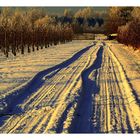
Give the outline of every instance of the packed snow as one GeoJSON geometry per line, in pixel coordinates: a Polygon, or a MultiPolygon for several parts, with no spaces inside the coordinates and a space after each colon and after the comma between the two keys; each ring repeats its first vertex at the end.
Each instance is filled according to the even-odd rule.
{"type": "Polygon", "coordinates": [[[0,74],[1,78],[0,85],[0,132],[3,133],[136,133],[140,132],[140,87],[138,86],[140,82],[140,51],[134,51],[115,41],[107,41],[104,35],[97,35],[95,40],[84,40],[80,41],[76,40],[66,44],[62,44],[45,49],[34,52],[30,54],[20,55],[16,57],[8,58],[1,58],[0,65],[0,74]]]}

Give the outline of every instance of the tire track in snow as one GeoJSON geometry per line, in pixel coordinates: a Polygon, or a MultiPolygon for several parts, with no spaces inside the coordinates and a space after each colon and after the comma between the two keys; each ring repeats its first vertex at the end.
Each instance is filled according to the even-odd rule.
{"type": "Polygon", "coordinates": [[[97,54],[96,60],[94,61],[93,65],[86,70],[82,73],[82,90],[76,111],[75,112],[73,121],[71,127],[69,131],[71,133],[122,133],[127,133],[140,132],[140,110],[139,106],[134,98],[133,91],[129,85],[128,81],[120,64],[117,59],[105,43],[103,43],[104,47],[100,47],[100,49],[97,54]]]}
{"type": "Polygon", "coordinates": [[[118,60],[111,50],[109,48],[109,52],[113,60],[116,64],[118,68],[119,73],[118,76],[120,77],[121,83],[119,86],[122,91],[121,93],[124,93],[121,95],[125,98],[122,99],[126,102],[124,103],[127,113],[126,119],[128,127],[128,132],[132,133],[133,132],[139,132],[140,130],[140,111],[139,104],[138,104],[136,99],[135,97],[135,93],[132,91],[134,91],[131,86],[130,86],[126,75],[123,69],[123,68],[118,60]],[[130,127],[130,131],[129,129],[130,127]]]}
{"type": "MultiPolygon", "coordinates": [[[[9,95],[4,98],[0,100],[0,102],[4,102],[8,105],[6,106],[8,107],[4,108],[3,113],[1,110],[1,115],[8,114],[9,114],[9,113],[13,108],[14,107],[21,103],[22,103],[23,99],[24,100],[30,95],[35,92],[40,88],[41,88],[44,83],[44,76],[45,76],[54,71],[58,69],[62,69],[66,67],[75,61],[83,54],[93,46],[94,45],[91,45],[81,50],[75,54],[69,59],[51,68],[49,68],[46,70],[44,70],[40,72],[34,77],[33,78],[29,83],[20,89],[19,89],[16,91],[15,91],[9,95]]],[[[56,72],[55,74],[57,74],[56,72]]]]}
{"type": "MultiPolygon", "coordinates": [[[[119,63],[119,64],[121,67],[124,73],[126,79],[132,91],[136,101],[139,105],[140,108],[140,98],[139,93],[137,93],[133,87],[133,86],[128,77],[125,71],[123,66],[119,61],[115,55],[116,54],[113,54],[116,59],[119,63]]],[[[132,56],[131,57],[129,53],[128,58],[129,60],[133,60],[134,64],[137,65],[138,65],[132,56]]],[[[136,69],[138,74],[140,74],[140,70],[138,66],[136,69]]],[[[112,48],[109,48],[112,53],[114,52],[110,49],[112,48]]]]}
{"type": "Polygon", "coordinates": [[[28,133],[36,132],[37,133],[59,133],[63,132],[80,133],[125,133],[140,132],[140,115],[139,106],[133,94],[133,91],[128,81],[124,71],[120,63],[116,57],[110,49],[103,43],[98,46],[99,42],[94,49],[94,47],[90,47],[71,63],[68,61],[69,65],[64,63],[66,67],[54,69],[46,74],[42,75],[42,78],[44,81],[43,85],[40,87],[29,96],[27,96],[23,102],[20,102],[22,108],[28,111],[20,115],[14,115],[9,118],[1,128],[0,126],[0,132],[13,133],[25,132],[28,133]],[[80,91],[81,81],[80,76],[82,79],[82,91],[80,91]],[[74,111],[69,116],[70,110],[74,111]],[[44,102],[48,103],[43,106],[44,102]],[[78,97],[79,90],[80,92],[78,97]],[[85,70],[83,69],[88,68],[85,70]],[[76,108],[75,110],[74,105],[76,108]]]}
{"type": "MultiPolygon", "coordinates": [[[[72,116],[68,116],[68,113],[70,113],[72,107],[70,109],[69,105],[72,106],[73,104],[73,108],[76,103],[77,105],[76,101],[77,99],[75,98],[72,104],[71,102],[67,107],[67,108],[64,112],[62,116],[61,117],[63,118],[60,118],[60,122],[58,123],[58,127],[57,132],[59,133],[64,132],[64,133],[68,132],[69,127],[65,124],[70,123],[71,123],[70,121],[71,117],[74,117],[72,116]],[[67,126],[65,129],[65,125],[67,126]]],[[[88,59],[86,63],[79,74],[78,73],[79,77],[78,75],[79,78],[75,81],[78,81],[74,84],[76,85],[71,89],[71,92],[78,92],[78,94],[79,94],[81,86],[81,74],[85,68],[87,68],[90,64],[92,56],[94,56],[98,50],[99,49],[96,44],[96,47],[92,50],[91,51],[89,55],[88,54],[88,59]]]]}
{"type": "MultiPolygon", "coordinates": [[[[45,131],[46,132],[50,132],[55,130],[55,131],[59,133],[63,131],[63,128],[64,122],[67,118],[68,117],[66,112],[69,111],[66,109],[70,108],[68,106],[68,102],[67,104],[66,102],[67,106],[66,105],[61,105],[61,104],[56,107],[58,108],[56,108],[54,113],[53,113],[50,121],[45,131]],[[56,123],[55,125],[53,124],[54,125],[51,124],[55,122],[56,123]],[[62,114],[60,113],[61,111],[62,113],[62,114]],[[57,118],[56,116],[57,113],[57,118]],[[64,109],[63,107],[64,106],[64,109]],[[62,108],[62,111],[61,109],[62,108]],[[61,119],[62,118],[64,119],[61,119]]],[[[93,54],[98,48],[93,48],[93,50],[89,50],[89,53],[85,55],[87,56],[83,58],[82,61],[85,61],[86,60],[86,64],[83,65],[83,66],[78,73],[79,74],[74,75],[76,76],[73,75],[73,82],[66,88],[64,90],[61,94],[63,95],[61,99],[64,100],[72,94],[72,92],[76,91],[77,92],[76,90],[78,85],[78,82],[80,82],[79,79],[83,70],[85,69],[85,66],[86,68],[90,60],[90,57],[89,57],[87,62],[86,58],[87,59],[88,54],[90,54],[89,56],[93,54]]],[[[64,102],[66,101],[61,101],[64,102]]],[[[66,121],[65,123],[67,123],[66,121]]]]}
{"type": "MultiPolygon", "coordinates": [[[[92,104],[92,99],[95,94],[98,93],[98,89],[99,90],[95,82],[97,80],[93,81],[89,78],[89,76],[93,70],[96,70],[100,68],[102,63],[102,59],[103,47],[101,46],[97,53],[96,59],[95,60],[91,66],[82,73],[82,90],[80,94],[80,96],[81,96],[78,104],[77,109],[75,113],[74,119],[71,126],[70,131],[70,133],[88,133],[92,132],[92,129],[94,129],[92,123],[92,115],[93,111],[92,104]]],[[[96,77],[98,73],[97,74],[97,70],[95,76],[96,77]]]]}
{"type": "MultiPolygon", "coordinates": [[[[13,126],[13,130],[12,128],[9,132],[11,133],[15,132],[17,131],[15,130],[20,128],[20,122],[23,123],[21,122],[26,121],[26,114],[24,118],[24,115],[21,120],[17,125],[18,126],[13,126]]],[[[55,75],[52,77],[51,78],[51,79],[56,76],[59,75],[59,76],[57,77],[61,77],[61,76],[66,74],[68,72],[65,71],[65,67],[63,71],[63,69],[61,70],[55,75]],[[62,75],[60,75],[58,73],[61,72],[62,70],[62,75]]],[[[79,56],[80,59],[79,60],[77,59],[76,58],[77,62],[80,60],[82,62],[79,63],[78,64],[78,65],[82,65],[78,68],[81,69],[81,66],[84,65],[86,64],[84,62],[83,64],[83,60],[87,60],[85,59],[87,56],[86,54],[85,58],[83,58],[81,59],[79,56]]],[[[74,67],[75,67],[76,70],[74,71],[74,70],[72,71],[73,68],[71,68],[70,72],[73,72],[71,74],[72,76],[74,72],[76,72],[77,69],[78,70],[77,64],[74,64],[76,65],[71,66],[74,67]]],[[[29,129],[24,132],[32,131],[31,132],[35,130],[36,129],[34,126],[33,130],[31,126],[29,129]]],[[[38,95],[39,99],[42,93],[43,94],[45,94],[46,89],[43,89],[43,93],[41,89],[41,92],[39,93],[40,95],[39,97],[38,95]]],[[[93,46],[95,45],[92,45],[88,47],[89,48],[85,50],[88,50],[93,46]]],[[[33,100],[36,101],[34,102],[38,101],[38,98],[37,98],[33,100]]],[[[59,96],[60,99],[63,98],[63,94],[62,97],[59,95],[60,97],[59,96]]],[[[54,113],[55,112],[52,112],[52,116],[54,113]]],[[[57,83],[59,81],[56,81],[56,85],[57,83]]],[[[38,127],[36,131],[40,130],[38,129],[38,127]]],[[[37,126],[40,126],[38,123],[37,126]]],[[[33,113],[29,111],[31,114],[33,113]]],[[[63,93],[62,91],[61,95],[63,93]]],[[[44,97],[45,99],[45,96],[43,95],[44,97]]],[[[32,123],[32,124],[36,125],[33,123],[32,123]]],[[[74,75],[73,78],[75,77],[74,75]]],[[[51,98],[50,101],[52,100],[51,98]]],[[[43,118],[42,120],[44,120],[43,118]]],[[[66,68],[67,70],[67,67],[66,68]]],[[[64,91],[67,89],[63,88],[66,89],[64,91]]],[[[56,92],[55,93],[56,95],[56,92]]],[[[26,102],[25,103],[26,105],[26,102]]]]}

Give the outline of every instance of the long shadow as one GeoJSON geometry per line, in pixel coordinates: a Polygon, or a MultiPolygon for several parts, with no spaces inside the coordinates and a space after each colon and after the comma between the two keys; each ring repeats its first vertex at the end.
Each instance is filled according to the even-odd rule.
{"type": "MultiPolygon", "coordinates": [[[[53,73],[54,76],[58,71],[59,71],[64,68],[73,63],[87,51],[93,46],[96,44],[94,42],[94,44],[87,47],[81,50],[75,54],[69,59],[55,66],[42,71],[35,75],[33,79],[30,81],[24,86],[17,90],[13,92],[9,95],[4,98],[0,100],[0,105],[6,105],[3,108],[3,110],[0,110],[0,116],[3,116],[15,114],[22,113],[22,110],[20,108],[16,108],[17,105],[20,104],[30,95],[37,91],[44,83],[45,82],[44,77],[49,74],[55,71],[57,72],[53,73]]],[[[50,78],[49,76],[48,78],[50,78]]]]}
{"type": "Polygon", "coordinates": [[[99,132],[99,126],[98,126],[95,128],[92,123],[92,113],[94,112],[93,97],[96,95],[94,94],[98,94],[100,89],[99,88],[96,83],[97,73],[98,75],[97,69],[99,69],[101,67],[102,61],[103,47],[101,46],[97,53],[97,57],[93,64],[87,69],[82,73],[82,89],[78,105],[74,115],[75,116],[72,123],[71,127],[69,131],[71,132],[69,133],[90,133],[99,132]],[[94,70],[95,72],[95,79],[93,80],[90,79],[89,76],[94,70]]]}

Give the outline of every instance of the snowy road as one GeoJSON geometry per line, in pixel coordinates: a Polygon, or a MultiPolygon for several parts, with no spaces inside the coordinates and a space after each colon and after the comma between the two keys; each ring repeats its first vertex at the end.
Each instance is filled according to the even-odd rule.
{"type": "MultiPolygon", "coordinates": [[[[129,76],[126,71],[125,67],[122,67],[122,61],[116,57],[117,53],[112,50],[113,47],[108,42],[102,41],[96,41],[88,46],[83,48],[65,61],[52,67],[39,72],[34,77],[34,78],[23,87],[17,91],[15,91],[0,100],[6,102],[7,107],[1,115],[0,120],[0,132],[3,133],[109,133],[140,132],[140,114],[139,93],[135,92],[139,90],[137,86],[135,91],[134,89],[133,82],[129,81],[129,76]]],[[[139,73],[138,69],[135,73],[139,73]]],[[[126,62],[125,58],[122,59],[126,62]]]]}
{"type": "Polygon", "coordinates": [[[97,56],[94,62],[88,69],[84,71],[82,76],[83,82],[82,86],[81,99],[77,108],[77,112],[76,113],[78,114],[74,119],[71,130],[72,133],[82,133],[86,132],[91,133],[98,133],[111,132],[115,133],[120,132],[122,133],[127,132],[131,133],[134,132],[140,132],[140,110],[139,105],[136,100],[131,88],[125,76],[125,74],[118,60],[107,46],[103,46],[105,47],[100,47],[100,49],[97,54],[97,56]]]}

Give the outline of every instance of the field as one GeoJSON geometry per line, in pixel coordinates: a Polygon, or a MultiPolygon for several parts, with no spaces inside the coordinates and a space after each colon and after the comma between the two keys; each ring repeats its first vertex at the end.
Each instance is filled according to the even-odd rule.
{"type": "Polygon", "coordinates": [[[8,59],[1,55],[0,60],[0,133],[139,133],[140,131],[140,56],[140,52],[127,47],[115,41],[107,41],[103,35],[96,35],[94,40],[75,40],[65,44],[61,44],[52,47],[27,54],[22,55],[18,54],[15,58],[11,54],[8,59]]]}

